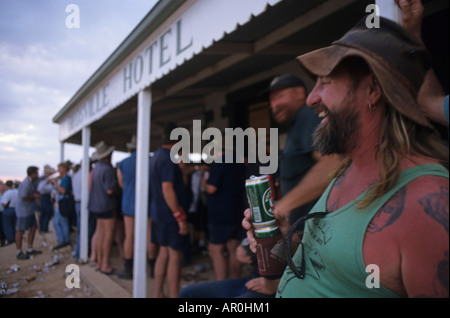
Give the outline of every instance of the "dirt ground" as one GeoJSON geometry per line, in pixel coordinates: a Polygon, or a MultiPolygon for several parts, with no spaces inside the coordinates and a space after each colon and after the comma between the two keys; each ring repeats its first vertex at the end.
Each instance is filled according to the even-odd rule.
{"type": "MultiPolygon", "coordinates": [[[[70,246],[61,249],[56,252],[52,252],[53,245],[56,245],[56,237],[53,233],[43,234],[36,233],[34,243],[34,249],[42,251],[42,254],[34,255],[33,258],[26,260],[20,260],[16,259],[16,248],[14,243],[0,248],[0,288],[1,298],[96,298],[100,297],[81,278],[80,289],[71,289],[66,287],[66,266],[70,264],[75,263],[75,259],[71,256],[72,250],[70,246]]],[[[22,250],[27,247],[26,235],[24,235],[22,250]]]]}
{"type": "MultiPolygon", "coordinates": [[[[36,255],[30,260],[19,260],[15,258],[16,248],[14,243],[0,248],[0,298],[101,298],[132,297],[133,289],[133,280],[127,280],[119,279],[116,274],[108,276],[96,271],[87,264],[79,265],[81,276],[80,288],[74,289],[66,288],[66,267],[70,264],[75,264],[75,258],[71,256],[73,247],[68,246],[52,253],[52,249],[56,244],[56,236],[50,223],[50,233],[44,234],[36,233],[34,244],[34,249],[42,251],[42,254],[36,255]]],[[[183,267],[182,272],[181,287],[215,279],[210,258],[206,255],[198,254],[193,256],[191,264],[183,267]]],[[[112,248],[111,265],[118,271],[123,270],[123,261],[120,256],[118,247],[116,243],[112,248]]],[[[147,298],[151,298],[153,294],[153,280],[147,276],[147,298]]],[[[26,249],[26,233],[23,239],[22,250],[26,249]]],[[[72,243],[75,242],[75,232],[71,233],[72,243]]],[[[244,269],[244,274],[248,269],[244,269]]]]}

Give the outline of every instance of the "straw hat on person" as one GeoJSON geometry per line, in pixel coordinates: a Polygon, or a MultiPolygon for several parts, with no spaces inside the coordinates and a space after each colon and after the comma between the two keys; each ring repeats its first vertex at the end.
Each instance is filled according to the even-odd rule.
{"type": "Polygon", "coordinates": [[[425,76],[431,65],[429,56],[424,46],[410,33],[396,22],[380,17],[380,28],[367,28],[366,23],[366,18],[362,19],[356,26],[349,31],[339,40],[333,42],[331,46],[314,51],[297,57],[302,67],[315,76],[328,76],[346,57],[359,57],[364,59],[377,79],[387,103],[404,116],[425,127],[433,128],[430,122],[422,112],[417,101],[417,96],[425,76]]]}
{"type": "Polygon", "coordinates": [[[47,164],[48,165],[44,165],[44,174],[45,176],[49,176],[57,172],[54,168],[47,164]]]}
{"type": "Polygon", "coordinates": [[[92,155],[92,160],[100,160],[106,157],[112,153],[115,149],[115,147],[113,146],[109,146],[103,141],[101,141],[95,145],[96,150],[92,155]]]}
{"type": "Polygon", "coordinates": [[[135,150],[136,148],[136,137],[137,136],[133,135],[131,141],[126,144],[127,149],[130,151],[135,150]]]}

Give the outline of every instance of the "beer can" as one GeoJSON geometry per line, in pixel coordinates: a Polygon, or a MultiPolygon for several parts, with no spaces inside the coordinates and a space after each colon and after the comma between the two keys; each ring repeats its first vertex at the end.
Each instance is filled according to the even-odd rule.
{"type": "Polygon", "coordinates": [[[246,182],[246,191],[252,216],[252,222],[255,227],[257,238],[261,234],[261,238],[270,237],[272,232],[278,229],[273,213],[274,209],[273,200],[273,195],[274,191],[271,176],[250,177],[246,182]]]}
{"type": "Polygon", "coordinates": [[[252,177],[246,181],[246,190],[252,217],[252,221],[255,231],[255,237],[257,244],[257,258],[259,273],[263,276],[277,276],[283,273],[285,266],[283,258],[283,247],[282,236],[274,216],[274,204],[273,200],[274,190],[272,177],[266,175],[258,177],[252,177]]]}

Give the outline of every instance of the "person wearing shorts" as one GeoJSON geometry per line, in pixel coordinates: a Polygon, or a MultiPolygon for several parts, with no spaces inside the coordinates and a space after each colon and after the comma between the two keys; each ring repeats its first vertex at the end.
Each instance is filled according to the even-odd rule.
{"type": "Polygon", "coordinates": [[[187,195],[180,167],[171,160],[171,150],[176,141],[170,141],[170,132],[178,126],[170,122],[165,129],[162,145],[155,153],[150,163],[151,221],[151,242],[159,245],[159,252],[156,259],[155,270],[154,298],[160,298],[165,297],[163,288],[166,277],[169,285],[169,296],[172,298],[177,298],[180,290],[180,285],[181,267],[183,255],[182,251],[188,232],[187,217],[185,211],[187,208],[187,195]]]}
{"type": "Polygon", "coordinates": [[[157,243],[161,246],[170,248],[175,251],[181,251],[183,248],[184,241],[183,237],[179,233],[179,227],[177,223],[160,223],[152,222],[151,231],[151,241],[157,243]]]}
{"type": "MultiPolygon", "coordinates": [[[[125,237],[124,240],[124,269],[118,273],[118,278],[129,280],[133,278],[134,237],[135,221],[136,169],[136,138],[134,135],[131,141],[126,144],[127,148],[130,152],[130,156],[118,163],[117,168],[117,178],[119,186],[122,188],[121,195],[121,208],[123,216],[124,230],[125,237]]],[[[150,235],[151,222],[150,215],[150,204],[149,204],[147,213],[148,217],[147,222],[147,252],[150,275],[150,277],[154,278],[154,266],[156,255],[156,249],[155,244],[151,244],[150,235]]]]}
{"type": "Polygon", "coordinates": [[[117,189],[117,182],[115,169],[111,166],[111,159],[114,148],[107,145],[102,141],[96,145],[96,152],[92,155],[92,159],[97,161],[93,169],[89,196],[88,207],[89,211],[93,213],[97,219],[95,245],[94,247],[97,260],[96,268],[106,275],[110,275],[115,273],[115,269],[110,266],[110,255],[114,234],[116,216],[117,204],[115,193],[117,189]]]}
{"type": "Polygon", "coordinates": [[[40,169],[34,166],[27,167],[27,178],[20,183],[18,190],[18,198],[16,204],[17,228],[15,240],[17,252],[16,253],[16,258],[20,260],[29,259],[31,255],[43,253],[40,251],[34,250],[32,246],[33,244],[37,226],[36,218],[34,213],[35,207],[35,201],[39,198],[39,194],[36,190],[35,181],[39,178],[38,170],[40,169]],[[22,238],[25,231],[29,230],[27,240],[28,245],[26,253],[23,253],[22,248],[22,238]]]}
{"type": "Polygon", "coordinates": [[[208,179],[204,179],[204,185],[207,195],[208,223],[209,243],[208,247],[209,253],[212,259],[216,280],[222,280],[227,279],[229,269],[231,278],[239,278],[241,274],[242,264],[236,257],[236,250],[245,234],[241,226],[242,212],[245,207],[245,183],[246,169],[244,164],[236,163],[225,163],[225,154],[222,158],[222,163],[212,163],[209,174],[208,179]],[[225,254],[225,248],[228,252],[228,262],[225,254]]]}

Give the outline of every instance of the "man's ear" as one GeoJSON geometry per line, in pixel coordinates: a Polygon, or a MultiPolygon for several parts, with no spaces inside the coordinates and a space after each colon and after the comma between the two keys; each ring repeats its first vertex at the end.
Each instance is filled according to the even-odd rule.
{"type": "Polygon", "coordinates": [[[381,87],[378,82],[378,81],[373,74],[370,74],[368,79],[369,87],[369,102],[370,104],[375,105],[381,100],[382,100],[382,92],[381,87]]]}

